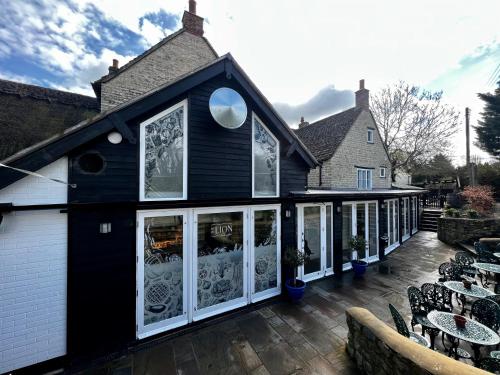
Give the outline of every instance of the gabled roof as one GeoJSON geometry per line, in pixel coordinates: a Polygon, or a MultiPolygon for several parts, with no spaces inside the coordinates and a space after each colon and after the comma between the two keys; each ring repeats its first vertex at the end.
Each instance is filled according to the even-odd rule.
{"type": "MultiPolygon", "coordinates": [[[[147,56],[149,55],[174,39],[181,34],[185,32],[189,32],[185,28],[181,28],[181,29],[169,35],[156,44],[151,47],[119,68],[114,72],[110,73],[91,83],[92,86],[97,97],[100,97],[101,93],[101,84],[109,81],[121,73],[137,63],[147,56]]],[[[214,54],[214,56],[219,57],[217,53],[208,40],[204,37],[200,37],[205,41],[214,54]]]]}
{"type": "Polygon", "coordinates": [[[98,104],[96,98],[53,89],[4,80],[0,80],[0,160],[56,134],[60,133],[66,129],[83,120],[94,116],[98,111],[98,104]]]}
{"type": "MultiPolygon", "coordinates": [[[[62,133],[24,150],[23,150],[1,162],[18,168],[35,171],[56,160],[83,144],[115,128],[122,133],[127,140],[133,143],[136,141],[125,123],[135,119],[145,113],[153,110],[168,101],[201,84],[206,81],[223,73],[235,80],[244,88],[260,109],[289,144],[287,155],[297,152],[310,168],[319,164],[315,158],[294,133],[235,61],[231,55],[227,54],[204,66],[171,82],[167,83],[129,101],[99,114],[93,118],[82,122],[68,129],[62,133]]],[[[0,189],[24,177],[24,174],[5,168],[0,168],[0,189]]]]}
{"type": "Polygon", "coordinates": [[[314,123],[308,125],[300,129],[294,130],[297,135],[320,163],[331,158],[334,154],[358,117],[363,110],[362,108],[354,107],[347,110],[322,119],[314,123]]]}

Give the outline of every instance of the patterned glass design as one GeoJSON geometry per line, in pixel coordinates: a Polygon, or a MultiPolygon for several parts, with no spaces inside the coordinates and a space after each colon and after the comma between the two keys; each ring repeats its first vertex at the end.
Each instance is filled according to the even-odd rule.
{"type": "Polygon", "coordinates": [[[243,230],[243,212],[226,212],[220,213],[198,214],[197,269],[198,273],[197,284],[197,308],[201,309],[239,298],[243,296],[244,254],[243,244],[244,239],[243,230]]]}
{"type": "Polygon", "coordinates": [[[183,314],[183,290],[184,286],[183,273],[183,216],[155,217],[148,217],[144,219],[144,326],[178,316],[183,314]]]}
{"type": "Polygon", "coordinates": [[[145,139],[144,192],[145,198],[182,198],[183,194],[184,146],[184,107],[182,106],[149,124],[145,125],[144,132],[145,139]]]}
{"type": "Polygon", "coordinates": [[[275,209],[269,210],[255,211],[254,216],[254,233],[255,281],[255,292],[257,293],[269,289],[276,288],[278,284],[277,275],[277,213],[275,209]]]}
{"type": "Polygon", "coordinates": [[[259,121],[255,116],[253,123],[254,129],[254,153],[253,157],[254,169],[254,195],[259,197],[264,196],[275,196],[278,194],[277,190],[277,186],[278,150],[278,143],[259,121]]]}

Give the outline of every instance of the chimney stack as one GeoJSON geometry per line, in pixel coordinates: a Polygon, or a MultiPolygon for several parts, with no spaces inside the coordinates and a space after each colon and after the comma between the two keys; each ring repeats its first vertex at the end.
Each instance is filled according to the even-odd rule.
{"type": "Polygon", "coordinates": [[[187,31],[195,35],[199,36],[203,36],[204,33],[203,26],[204,19],[196,14],[196,0],[189,0],[189,11],[185,11],[182,20],[183,28],[187,31]]]}
{"type": "Polygon", "coordinates": [[[302,116],[300,120],[299,127],[299,129],[303,128],[309,125],[309,122],[304,121],[304,117],[302,116]]]}
{"type": "Polygon", "coordinates": [[[109,66],[108,68],[109,74],[115,74],[119,69],[119,61],[117,59],[113,59],[112,62],[112,66],[109,66]]]}
{"type": "Polygon", "coordinates": [[[365,89],[365,83],[363,78],[359,82],[359,90],[355,92],[355,104],[356,108],[363,108],[361,109],[369,110],[369,90],[365,89]]]}

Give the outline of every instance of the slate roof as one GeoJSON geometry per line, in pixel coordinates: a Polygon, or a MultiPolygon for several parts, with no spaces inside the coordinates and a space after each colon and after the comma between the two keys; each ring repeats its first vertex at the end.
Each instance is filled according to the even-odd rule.
{"type": "Polygon", "coordinates": [[[8,157],[47,138],[60,133],[77,123],[93,116],[98,113],[98,104],[96,98],[58,90],[15,82],[0,79],[0,160],[8,157]]]}
{"type": "Polygon", "coordinates": [[[319,162],[326,161],[332,157],[359,115],[364,110],[361,108],[354,107],[347,110],[322,119],[299,129],[294,130],[296,134],[311,152],[319,162]]]}

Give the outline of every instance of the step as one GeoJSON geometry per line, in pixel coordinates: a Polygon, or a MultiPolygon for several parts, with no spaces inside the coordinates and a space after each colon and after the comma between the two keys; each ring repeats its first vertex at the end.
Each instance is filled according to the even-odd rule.
{"type": "Polygon", "coordinates": [[[443,214],[439,213],[434,213],[424,212],[423,211],[422,216],[436,217],[436,218],[441,216],[443,214]]]}

